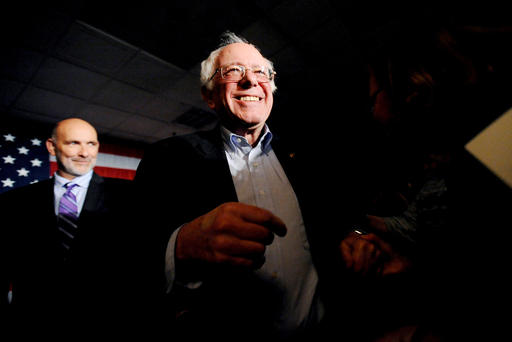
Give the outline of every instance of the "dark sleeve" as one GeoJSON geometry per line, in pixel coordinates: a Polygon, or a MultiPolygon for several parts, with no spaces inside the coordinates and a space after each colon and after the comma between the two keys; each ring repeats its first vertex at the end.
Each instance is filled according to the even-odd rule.
{"type": "Polygon", "coordinates": [[[151,146],[144,152],[144,156],[139,164],[133,184],[133,200],[130,205],[129,216],[129,225],[133,243],[141,251],[138,262],[140,270],[147,280],[152,292],[165,296],[166,281],[165,276],[165,254],[168,242],[175,229],[185,222],[184,211],[180,209],[186,200],[181,193],[184,189],[183,166],[187,162],[180,162],[187,148],[186,144],[181,143],[179,138],[169,141],[162,141],[151,146]],[[181,197],[183,203],[179,202],[181,197]]]}

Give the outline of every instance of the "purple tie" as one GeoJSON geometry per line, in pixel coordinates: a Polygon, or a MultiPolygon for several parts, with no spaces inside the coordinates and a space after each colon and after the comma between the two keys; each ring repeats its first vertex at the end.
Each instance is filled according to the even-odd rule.
{"type": "Polygon", "coordinates": [[[58,216],[58,228],[61,233],[62,237],[62,245],[66,253],[70,249],[71,245],[76,233],[77,227],[78,214],[76,198],[75,194],[72,193],[72,189],[79,185],[75,184],[68,183],[63,186],[66,188],[66,191],[61,198],[59,203],[58,216]]]}

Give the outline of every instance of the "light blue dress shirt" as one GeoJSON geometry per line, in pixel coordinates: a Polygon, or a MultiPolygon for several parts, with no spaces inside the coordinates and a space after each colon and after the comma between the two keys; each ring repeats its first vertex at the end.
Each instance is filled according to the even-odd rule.
{"type": "Polygon", "coordinates": [[[80,215],[82,209],[84,204],[88,187],[93,174],[92,170],[84,175],[76,177],[72,180],[59,176],[56,172],[54,175],[55,180],[54,185],[54,204],[55,214],[58,215],[59,202],[66,189],[64,185],[71,182],[71,183],[79,185],[72,189],[73,195],[74,193],[77,199],[77,203],[78,215],[80,215]]]}
{"type": "MultiPolygon", "coordinates": [[[[288,229],[285,237],[276,237],[271,245],[267,246],[264,265],[254,272],[267,282],[281,290],[284,296],[279,317],[275,323],[277,329],[283,333],[292,332],[301,326],[305,326],[319,321],[323,315],[323,306],[318,295],[318,275],[311,258],[309,245],[302,216],[296,196],[271,146],[272,134],[266,125],[258,144],[253,148],[244,137],[238,136],[223,128],[222,133],[226,155],[239,202],[256,206],[269,210],[282,219],[288,229]]],[[[175,232],[168,246],[166,260],[166,272],[168,281],[174,281],[174,249],[177,232],[175,232]]],[[[186,285],[191,288],[200,286],[200,283],[186,285]]],[[[168,289],[173,288],[170,283],[168,289]]]]}

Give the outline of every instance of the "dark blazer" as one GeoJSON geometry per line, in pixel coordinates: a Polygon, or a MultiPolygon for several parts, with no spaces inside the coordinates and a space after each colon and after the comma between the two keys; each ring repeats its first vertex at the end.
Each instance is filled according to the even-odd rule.
{"type": "Polygon", "coordinates": [[[10,311],[11,317],[27,322],[44,322],[50,324],[73,317],[73,322],[80,322],[93,311],[94,322],[100,321],[101,314],[117,312],[128,294],[124,290],[129,278],[121,274],[126,258],[123,249],[126,245],[123,230],[123,213],[129,200],[128,194],[131,182],[125,180],[104,178],[94,173],[89,185],[84,205],[79,218],[77,233],[67,262],[63,257],[54,206],[53,179],[46,180],[32,185],[9,191],[0,197],[3,222],[1,230],[1,249],[2,307],[10,311]],[[12,290],[12,301],[10,305],[6,303],[7,291],[10,286],[12,290]]]}
{"type": "MultiPolygon", "coordinates": [[[[144,214],[144,220],[152,232],[154,239],[154,265],[158,264],[157,270],[163,270],[164,255],[168,240],[173,231],[185,223],[213,209],[223,203],[238,200],[226,158],[219,128],[213,130],[198,132],[194,134],[169,138],[154,144],[146,151],[137,171],[135,184],[144,214]]],[[[319,168],[323,163],[306,150],[298,151],[295,145],[292,149],[274,135],[272,146],[290,181],[298,197],[306,224],[313,257],[319,271],[325,269],[327,275],[333,274],[332,270],[337,268],[334,256],[344,228],[356,215],[345,207],[351,214],[345,216],[346,223],[339,222],[339,227],[324,224],[327,219],[319,216],[321,212],[332,211],[340,212],[340,207],[334,207],[329,202],[328,187],[317,188],[323,174],[319,168]]],[[[210,323],[218,317],[222,324],[232,327],[235,321],[241,325],[255,319],[266,318],[257,310],[253,310],[253,317],[248,317],[246,311],[237,311],[237,306],[242,310],[252,305],[272,305],[271,300],[280,300],[271,295],[267,296],[260,292],[251,292],[250,282],[254,280],[250,275],[223,271],[216,268],[211,275],[217,285],[212,287],[202,286],[203,296],[196,296],[200,291],[192,293],[179,293],[173,300],[173,304],[179,306],[182,301],[186,311],[192,306],[215,308],[205,315],[210,323]],[[227,313],[232,321],[225,318],[227,313]]]]}

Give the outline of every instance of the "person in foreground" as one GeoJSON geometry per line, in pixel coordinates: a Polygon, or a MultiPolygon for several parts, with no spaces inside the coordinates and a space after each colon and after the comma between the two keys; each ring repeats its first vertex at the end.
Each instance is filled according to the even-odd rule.
{"type": "Polygon", "coordinates": [[[226,32],[219,48],[211,53],[201,65],[201,93],[208,106],[218,114],[220,124],[213,130],[168,138],[153,145],[146,151],[137,171],[135,183],[143,210],[144,228],[154,230],[156,270],[165,269],[166,282],[162,286],[168,294],[176,314],[176,328],[190,336],[221,337],[225,339],[294,338],[316,332],[324,314],[324,306],[320,297],[318,272],[313,261],[307,231],[298,197],[294,191],[293,174],[293,156],[275,137],[266,122],[272,110],[275,87],[273,66],[255,46],[231,32],[226,32]]]}
{"type": "Polygon", "coordinates": [[[77,118],[70,118],[57,123],[50,138],[45,143],[50,154],[56,157],[58,169],[52,178],[4,193],[0,198],[3,215],[6,220],[1,229],[1,273],[2,296],[0,304],[13,322],[22,324],[23,330],[10,329],[14,333],[34,333],[41,330],[31,328],[33,323],[47,331],[65,331],[66,327],[87,327],[87,331],[93,331],[100,326],[109,315],[120,312],[124,300],[123,287],[117,282],[122,278],[118,272],[120,253],[118,214],[123,210],[129,181],[103,178],[93,171],[98,154],[99,144],[95,128],[85,121],[77,118]]]}

